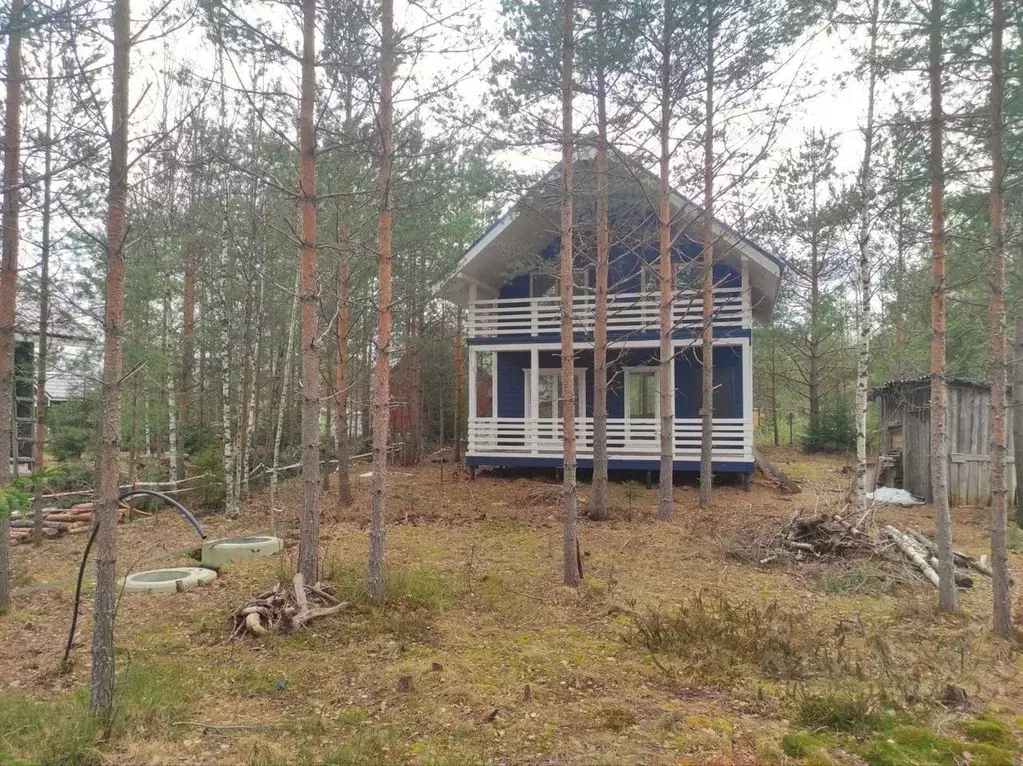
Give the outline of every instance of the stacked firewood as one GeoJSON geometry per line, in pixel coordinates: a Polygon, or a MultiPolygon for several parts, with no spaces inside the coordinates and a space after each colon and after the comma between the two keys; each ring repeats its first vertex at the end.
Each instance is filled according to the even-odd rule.
{"type": "Polygon", "coordinates": [[[300,572],[294,578],[290,589],[279,583],[271,590],[260,594],[246,601],[231,614],[232,638],[240,638],[248,635],[259,637],[275,631],[294,631],[317,619],[338,613],[348,606],[348,602],[339,601],[335,596],[333,586],[319,582],[308,586],[300,572]]]}
{"type": "MultiPolygon", "coordinates": [[[[42,508],[44,538],[60,538],[66,534],[82,534],[90,531],[94,518],[94,511],[92,502],[78,504],[66,509],[54,508],[42,508]]],[[[11,543],[26,543],[32,541],[34,525],[34,513],[30,512],[11,521],[11,543]]],[[[118,512],[118,521],[122,522],[131,516],[146,516],[151,515],[133,508],[122,502],[118,512]]]]}
{"type": "MultiPolygon", "coordinates": [[[[737,558],[764,564],[787,560],[799,562],[820,561],[864,556],[882,558],[899,565],[912,566],[912,571],[938,586],[937,546],[931,539],[915,529],[901,530],[888,523],[879,528],[856,514],[827,513],[805,518],[798,511],[779,527],[776,521],[770,526],[748,531],[745,544],[732,540],[730,552],[737,558]]],[[[976,558],[956,549],[954,553],[956,585],[963,588],[973,587],[974,582],[970,572],[991,576],[991,570],[985,556],[976,558]]]]}

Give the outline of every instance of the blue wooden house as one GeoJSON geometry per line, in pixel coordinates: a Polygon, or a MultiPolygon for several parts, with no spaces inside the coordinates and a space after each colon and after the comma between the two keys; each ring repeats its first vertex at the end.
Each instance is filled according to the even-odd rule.
{"type": "MultiPolygon", "coordinates": [[[[470,467],[560,467],[562,461],[559,260],[560,162],[474,241],[441,289],[441,295],[467,310],[467,340],[469,351],[469,405],[466,460],[470,467]]],[[[658,360],[659,356],[657,177],[616,154],[611,168],[607,443],[610,469],[657,470],[659,466],[658,360]]],[[[714,472],[751,473],[753,469],[752,322],[770,319],[784,265],[782,261],[721,222],[715,221],[713,462],[714,472]]],[[[671,193],[674,278],[673,324],[674,470],[699,470],[701,435],[702,318],[700,209],[680,194],[671,193]]],[[[591,156],[575,159],[575,250],[573,310],[575,337],[577,451],[580,468],[592,467],[595,172],[591,156]]]]}

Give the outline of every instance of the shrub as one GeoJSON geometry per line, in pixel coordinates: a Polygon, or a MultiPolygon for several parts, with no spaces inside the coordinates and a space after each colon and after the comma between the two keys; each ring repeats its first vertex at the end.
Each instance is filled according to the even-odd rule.
{"type": "Polygon", "coordinates": [[[219,444],[210,444],[193,456],[191,466],[193,471],[197,474],[209,474],[205,478],[193,485],[195,489],[195,497],[198,505],[209,508],[223,508],[226,490],[222,482],[223,474],[222,456],[219,444]]]}
{"type": "Polygon", "coordinates": [[[48,428],[47,445],[50,452],[59,461],[71,461],[81,459],[87,449],[95,447],[97,438],[100,414],[98,402],[91,399],[78,399],[52,405],[47,409],[46,420],[48,428]]]}
{"type": "Polygon", "coordinates": [[[808,452],[843,452],[855,447],[856,435],[853,408],[850,402],[840,398],[825,401],[816,422],[808,425],[803,437],[803,447],[808,452]]]}

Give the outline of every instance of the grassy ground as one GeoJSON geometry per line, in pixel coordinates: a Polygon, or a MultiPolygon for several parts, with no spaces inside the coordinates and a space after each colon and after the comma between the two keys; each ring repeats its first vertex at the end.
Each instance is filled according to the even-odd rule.
{"type": "MultiPolygon", "coordinates": [[[[10,614],[0,618],[0,762],[65,763],[626,763],[1018,763],[1023,725],[1023,666],[1012,648],[989,638],[989,583],[964,593],[962,613],[939,618],[933,588],[864,560],[767,568],[734,557],[752,520],[838,506],[849,484],[841,462],[782,450],[773,458],[808,488],[789,498],[760,478],[749,495],[737,487],[720,487],[712,509],[697,508],[695,487],[676,488],[676,523],[655,522],[656,492],[615,485],[616,520],[580,523],[587,580],[579,592],[561,587],[558,486],[541,480],[484,476],[472,482],[434,466],[395,472],[388,534],[389,602],[385,608],[369,608],[362,598],[369,496],[365,478],[355,507],[338,512],[324,496],[323,572],[354,604],[349,612],[294,635],[231,642],[227,616],[240,601],[293,572],[297,485],[283,492],[288,547],[282,557],[228,565],[209,588],[168,596],[124,596],[118,618],[119,681],[116,719],[110,731],[98,731],[87,716],[89,605],[84,609],[71,673],[57,672],[73,594],[71,584],[22,592],[10,614]],[[949,682],[967,690],[970,706],[953,711],[939,703],[949,682]],[[398,680],[408,676],[412,689],[399,692],[398,680]]],[[[135,565],[196,543],[184,522],[168,513],[121,527],[121,561],[135,565]]],[[[38,585],[72,575],[84,541],[80,538],[15,549],[15,569],[21,585],[38,585]]],[[[206,520],[214,536],[269,529],[265,499],[255,498],[239,521],[206,520]]],[[[962,509],[956,512],[956,545],[982,553],[986,521],[983,511],[962,509]]],[[[928,508],[882,512],[925,531],[934,531],[928,508]]],[[[1019,574],[1023,557],[1013,552],[1010,562],[1019,574]]]]}

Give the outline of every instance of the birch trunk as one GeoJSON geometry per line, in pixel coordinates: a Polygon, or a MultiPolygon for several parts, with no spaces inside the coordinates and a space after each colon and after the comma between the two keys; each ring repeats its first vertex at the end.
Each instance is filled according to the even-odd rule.
{"type": "Polygon", "coordinates": [[[671,383],[674,360],[672,338],[673,327],[672,310],[674,291],[671,257],[672,246],[669,195],[671,104],[671,38],[673,21],[670,0],[665,0],[662,38],[660,83],[661,93],[659,134],[660,144],[658,217],[659,251],[659,367],[658,384],[660,431],[660,457],[658,518],[663,521],[673,521],[674,392],[671,383]]]}
{"type": "MultiPolygon", "coordinates": [[[[231,377],[230,307],[225,289],[221,291],[221,314],[219,326],[221,390],[221,417],[222,471],[225,494],[225,513],[228,518],[235,518],[238,514],[235,473],[234,433],[232,419],[231,377]]],[[[228,223],[229,195],[225,199],[222,233],[223,241],[220,251],[218,264],[221,277],[226,284],[228,276],[228,259],[229,237],[228,223]]]]}
{"type": "MultiPolygon", "coordinates": [[[[52,209],[52,124],[55,92],[53,74],[53,40],[50,32],[47,42],[47,74],[45,104],[44,151],[44,166],[39,294],[39,331],[36,359],[37,366],[35,428],[33,461],[35,470],[39,471],[45,469],[46,421],[47,400],[46,391],[47,381],[50,283],[49,266],[51,243],[50,229],[52,209]]],[[[33,536],[34,546],[40,546],[43,541],[43,530],[44,482],[39,482],[34,486],[33,507],[34,531],[33,536]]]]}
{"type": "Polygon", "coordinates": [[[241,471],[243,496],[248,498],[250,494],[251,457],[253,450],[257,411],[257,385],[261,348],[261,323],[265,290],[264,279],[261,272],[257,287],[258,293],[256,315],[256,324],[252,351],[253,367],[251,377],[248,400],[246,404],[246,432],[245,445],[242,455],[242,466],[241,471]]]}
{"type": "Polygon", "coordinates": [[[936,515],[936,541],[939,563],[939,608],[943,611],[954,611],[957,607],[957,594],[955,589],[952,536],[948,489],[949,453],[947,430],[948,392],[945,378],[946,332],[946,275],[944,199],[942,76],[943,72],[942,31],[942,0],[932,0],[930,15],[928,75],[930,96],[929,140],[930,144],[931,244],[932,287],[931,308],[931,460],[932,492],[936,515]]]}
{"type": "Polygon", "coordinates": [[[295,280],[292,305],[289,320],[288,333],[283,364],[283,369],[281,391],[278,402],[271,470],[270,475],[270,487],[269,494],[271,515],[275,518],[276,508],[275,503],[280,461],[280,453],[285,422],[285,411],[288,403],[292,374],[296,328],[296,320],[299,308],[299,295],[301,272],[297,269],[295,280]]]}
{"type": "Polygon", "coordinates": [[[165,357],[167,361],[166,382],[168,426],[168,447],[170,476],[172,480],[176,479],[182,472],[178,461],[180,456],[178,444],[177,395],[175,388],[175,375],[174,366],[171,361],[169,353],[165,357]]]}
{"type": "Polygon", "coordinates": [[[1003,0],[992,0],[991,89],[990,99],[992,176],[990,198],[990,256],[989,261],[991,360],[990,446],[991,538],[993,601],[993,625],[995,634],[1004,639],[1012,638],[1011,585],[1007,547],[1007,485],[1006,468],[1007,446],[1007,376],[1005,286],[1005,225],[1004,221],[1005,165],[1004,63],[1003,42],[1004,15],[1003,0]]]}
{"type": "Polygon", "coordinates": [[[96,575],[90,694],[92,712],[108,720],[112,710],[115,677],[114,626],[116,607],[115,573],[117,548],[118,474],[121,409],[120,394],[123,360],[122,354],[124,325],[124,248],[127,231],[126,210],[128,186],[128,165],[127,160],[131,31],[129,0],[115,0],[112,15],[113,47],[109,183],[109,205],[106,229],[107,255],[102,431],[98,459],[98,497],[94,510],[97,528],[96,575]]]}
{"type": "MultiPolygon", "coordinates": [[[[2,235],[2,256],[0,260],[0,490],[10,482],[12,467],[19,460],[14,428],[14,338],[19,239],[20,189],[20,165],[22,66],[21,52],[23,0],[12,0],[9,19],[8,47],[6,57],[6,97],[5,104],[2,235]]],[[[6,612],[10,604],[10,517],[0,512],[0,613],[6,612]]]]}
{"type": "Polygon", "coordinates": [[[716,32],[713,1],[709,0],[707,7],[707,33],[705,95],[704,158],[704,223],[702,261],[702,398],[701,421],[700,506],[708,506],[712,502],[713,472],[713,285],[714,238],[713,221],[714,187],[714,95],[715,65],[714,48],[716,32]]]}
{"type": "Polygon", "coordinates": [[[596,208],[596,250],[594,328],[593,472],[589,502],[589,518],[596,520],[606,520],[608,516],[607,386],[607,335],[609,244],[609,195],[607,142],[606,77],[604,57],[605,38],[604,29],[605,2],[600,0],[595,10],[595,33],[597,38],[598,54],[596,77],[597,123],[596,152],[597,189],[596,208]]]}
{"type": "Polygon", "coordinates": [[[178,455],[175,461],[178,472],[173,478],[177,480],[183,479],[185,475],[185,436],[189,419],[189,395],[193,380],[194,355],[196,271],[194,245],[189,238],[182,246],[183,273],[184,277],[183,296],[180,375],[180,383],[177,395],[177,423],[182,435],[177,446],[178,455]]]}
{"type": "Polygon", "coordinates": [[[577,514],[578,510],[575,405],[575,373],[573,339],[573,112],[572,108],[574,39],[573,0],[563,0],[562,79],[562,199],[560,221],[561,351],[561,395],[563,410],[563,572],[565,585],[577,587],[581,580],[577,514]]]}
{"type": "Polygon", "coordinates": [[[373,485],[367,591],[369,603],[378,605],[383,603],[386,595],[384,562],[385,550],[385,518],[389,499],[387,465],[389,430],[391,336],[392,312],[392,200],[391,177],[393,158],[393,109],[392,96],[395,60],[393,20],[393,0],[381,0],[381,24],[380,97],[378,123],[381,145],[379,176],[380,209],[378,221],[378,308],[377,351],[373,393],[373,424],[372,455],[373,485]]]}
{"type": "Polygon", "coordinates": [[[867,423],[869,376],[869,356],[871,329],[871,275],[870,245],[872,160],[875,126],[875,96],[877,77],[877,45],[880,9],[878,0],[872,0],[869,37],[867,113],[864,131],[864,151],[859,176],[860,198],[860,220],[857,240],[859,253],[858,274],[858,300],[859,304],[856,397],[856,443],[857,457],[856,480],[856,498],[861,519],[867,513],[867,423]]]}

